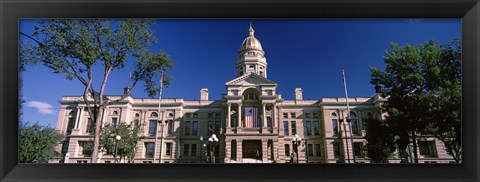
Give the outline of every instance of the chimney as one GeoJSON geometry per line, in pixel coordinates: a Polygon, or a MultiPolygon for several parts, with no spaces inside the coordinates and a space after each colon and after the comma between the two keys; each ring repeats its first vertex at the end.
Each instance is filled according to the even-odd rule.
{"type": "Polygon", "coordinates": [[[202,88],[200,91],[200,100],[208,100],[208,89],[206,88],[202,88]]]}
{"type": "Polygon", "coordinates": [[[303,98],[302,89],[300,88],[296,88],[295,91],[295,100],[302,100],[303,98]]]}

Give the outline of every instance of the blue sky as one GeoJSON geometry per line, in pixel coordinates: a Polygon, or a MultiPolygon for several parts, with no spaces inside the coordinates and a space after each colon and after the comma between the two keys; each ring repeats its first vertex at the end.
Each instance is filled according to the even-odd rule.
{"type": "MultiPolygon", "coordinates": [[[[304,99],[319,99],[325,97],[345,97],[340,71],[345,68],[349,97],[371,97],[375,92],[370,82],[370,67],[385,68],[383,58],[385,50],[390,49],[390,43],[418,45],[433,38],[442,44],[461,37],[461,19],[455,19],[194,19],[160,19],[151,27],[159,41],[149,48],[154,51],[164,50],[176,64],[169,72],[173,78],[171,86],[164,88],[162,98],[183,98],[187,100],[199,99],[199,89],[209,88],[209,98],[213,100],[220,99],[222,94],[226,93],[225,83],[235,78],[235,66],[236,56],[242,42],[247,36],[250,21],[255,29],[255,36],[262,44],[268,64],[267,78],[278,83],[277,93],[288,99],[294,99],[294,88],[302,87],[304,99]]],[[[61,96],[66,95],[81,95],[83,91],[82,84],[76,80],[66,80],[64,75],[56,74],[42,65],[29,66],[22,74],[24,80],[22,93],[26,102],[23,108],[23,120],[31,122],[38,122],[44,125],[56,126],[61,96]]],[[[106,95],[120,95],[127,83],[130,69],[131,60],[123,70],[114,70],[110,76],[106,89],[106,95]]],[[[19,27],[21,32],[31,35],[36,20],[20,20],[19,27]]],[[[141,83],[132,91],[132,96],[138,98],[147,97],[141,83]]],[[[95,78],[94,83],[98,89],[100,81],[95,78]]],[[[28,41],[25,36],[20,36],[20,41],[28,41]]],[[[102,77],[97,71],[96,78],[102,77]]]]}

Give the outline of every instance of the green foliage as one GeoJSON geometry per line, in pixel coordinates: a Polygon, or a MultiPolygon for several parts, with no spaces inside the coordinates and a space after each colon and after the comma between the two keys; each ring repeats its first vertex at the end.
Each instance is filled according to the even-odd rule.
{"type": "Polygon", "coordinates": [[[59,152],[55,150],[58,144],[64,140],[64,136],[56,132],[53,128],[42,126],[37,123],[30,125],[28,123],[20,122],[19,129],[19,163],[48,163],[49,160],[60,156],[59,152]]]}
{"type": "Polygon", "coordinates": [[[140,138],[138,134],[140,126],[132,124],[126,124],[125,122],[121,122],[115,127],[107,123],[102,129],[100,140],[100,145],[105,153],[106,154],[113,155],[115,151],[115,145],[116,141],[115,138],[118,134],[121,138],[117,143],[117,157],[122,158],[126,158],[132,162],[135,155],[136,145],[140,138]]]}
{"type": "Polygon", "coordinates": [[[368,118],[364,121],[366,125],[366,135],[365,139],[369,142],[365,145],[365,150],[367,151],[367,155],[370,159],[372,163],[388,163],[388,159],[391,157],[392,153],[395,149],[395,146],[393,142],[394,138],[388,127],[380,120],[372,118],[368,118]]]}
{"type": "Polygon", "coordinates": [[[372,79],[370,83],[382,86],[382,93],[387,99],[383,106],[383,110],[388,113],[386,121],[394,133],[401,136],[400,147],[404,149],[411,140],[416,146],[415,133],[420,133],[434,136],[444,143],[448,152],[452,155],[457,162],[461,162],[461,43],[459,39],[456,39],[448,44],[440,45],[432,40],[418,46],[407,45],[404,47],[400,47],[396,44],[392,43],[391,50],[386,51],[384,59],[386,64],[386,71],[381,71],[375,68],[371,68],[372,79]]]}

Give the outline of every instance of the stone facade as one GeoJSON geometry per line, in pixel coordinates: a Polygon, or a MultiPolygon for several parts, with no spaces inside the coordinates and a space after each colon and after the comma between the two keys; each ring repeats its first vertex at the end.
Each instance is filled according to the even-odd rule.
{"type": "MultiPolygon", "coordinates": [[[[223,95],[221,100],[208,100],[208,89],[202,87],[199,100],[161,99],[161,108],[159,113],[159,99],[152,99],[128,97],[124,100],[108,107],[103,117],[103,123],[122,122],[130,123],[138,122],[142,125],[140,134],[143,138],[138,142],[134,163],[205,163],[207,159],[208,138],[214,133],[219,140],[215,154],[215,163],[245,163],[249,162],[268,163],[281,163],[290,162],[293,151],[292,139],[296,134],[303,140],[298,147],[298,163],[352,163],[355,156],[355,162],[364,163],[369,162],[361,148],[366,144],[364,122],[367,117],[383,117],[377,110],[384,100],[380,96],[348,98],[352,131],[350,135],[350,128],[345,121],[348,112],[345,98],[322,98],[318,100],[303,100],[302,88],[294,89],[295,100],[286,100],[276,92],[277,82],[267,79],[267,64],[261,44],[254,36],[254,29],[250,27],[248,36],[242,43],[235,65],[237,73],[235,78],[225,84],[227,93],[223,95]],[[245,107],[257,109],[259,125],[252,127],[245,127],[245,107]],[[153,157],[148,151],[149,146],[153,147],[158,161],[153,161],[153,157]],[[158,132],[157,145],[153,146],[155,139],[154,128],[158,132]]],[[[67,134],[67,141],[58,148],[65,154],[69,154],[69,163],[90,162],[90,157],[82,154],[82,143],[93,139],[91,124],[81,96],[63,96],[56,129],[61,132],[67,134]]],[[[442,163],[454,161],[444,150],[443,143],[431,137],[418,137],[423,139],[425,149],[419,149],[419,161],[423,163],[431,161],[442,163]]],[[[104,163],[113,162],[113,156],[100,154],[97,162],[104,163]]],[[[399,162],[398,157],[392,157],[391,163],[399,162]]],[[[121,96],[107,96],[111,99],[117,99],[121,96]]]]}

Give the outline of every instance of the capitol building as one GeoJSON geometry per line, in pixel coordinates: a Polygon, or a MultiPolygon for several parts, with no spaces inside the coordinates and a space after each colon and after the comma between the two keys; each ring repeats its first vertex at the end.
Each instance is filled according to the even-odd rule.
{"type": "MultiPolygon", "coordinates": [[[[117,103],[107,106],[103,116],[103,124],[132,123],[139,123],[141,139],[137,143],[134,163],[286,163],[294,162],[303,163],[370,163],[363,148],[366,144],[364,120],[368,118],[380,118],[384,116],[378,111],[385,99],[378,94],[372,96],[348,98],[348,109],[346,98],[320,98],[316,100],[304,100],[302,94],[302,88],[295,88],[293,101],[285,99],[276,91],[282,80],[278,82],[268,79],[268,71],[282,71],[280,70],[268,70],[268,63],[260,41],[256,38],[254,29],[250,26],[247,36],[241,44],[236,61],[231,60],[236,72],[236,77],[225,83],[226,91],[219,100],[209,100],[209,88],[199,88],[199,98],[194,100],[185,100],[181,98],[162,98],[159,111],[159,99],[149,98],[135,98],[131,96],[117,103]],[[217,139],[214,146],[209,140],[214,134],[217,139]],[[346,120],[348,115],[351,127],[346,120]]],[[[64,156],[68,155],[67,163],[91,163],[91,157],[83,154],[83,143],[93,140],[93,127],[82,96],[62,96],[56,130],[66,134],[66,140],[57,148],[64,156]]],[[[419,163],[448,163],[455,160],[445,151],[442,142],[432,137],[419,136],[418,155],[419,163]]],[[[97,163],[114,163],[114,156],[100,152],[97,163]]],[[[390,159],[390,163],[397,163],[401,160],[395,152],[390,159]]],[[[113,100],[121,96],[106,96],[113,100]]],[[[60,162],[63,158],[53,162],[60,162]]]]}

